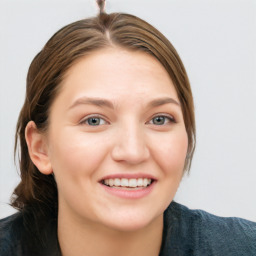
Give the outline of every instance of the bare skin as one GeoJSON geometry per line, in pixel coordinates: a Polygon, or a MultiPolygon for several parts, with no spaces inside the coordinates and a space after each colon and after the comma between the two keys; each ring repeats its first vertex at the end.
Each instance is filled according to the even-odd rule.
{"type": "Polygon", "coordinates": [[[118,48],[107,48],[92,53],[74,64],[66,74],[59,94],[53,102],[50,113],[48,131],[43,134],[38,132],[34,123],[30,121],[26,130],[26,137],[31,159],[40,171],[46,175],[54,173],[58,188],[59,205],[58,226],[58,239],[63,256],[134,256],[138,255],[157,256],[161,246],[163,226],[163,213],[173,199],[182,177],[187,150],[188,141],[181,108],[174,85],[165,69],[154,57],[142,52],[136,52],[118,48]],[[122,181],[130,184],[123,186],[117,183],[122,181]],[[136,182],[135,188],[130,182],[133,178],[136,182]],[[146,185],[138,185],[145,179],[146,185]]]}
{"type": "Polygon", "coordinates": [[[110,230],[106,227],[103,227],[94,223],[91,225],[78,225],[72,222],[76,221],[72,219],[70,223],[59,216],[59,227],[58,231],[59,241],[62,253],[63,256],[83,255],[112,256],[140,256],[144,255],[151,256],[158,256],[161,247],[163,222],[161,215],[154,222],[140,230],[126,232],[115,230],[110,230]]]}

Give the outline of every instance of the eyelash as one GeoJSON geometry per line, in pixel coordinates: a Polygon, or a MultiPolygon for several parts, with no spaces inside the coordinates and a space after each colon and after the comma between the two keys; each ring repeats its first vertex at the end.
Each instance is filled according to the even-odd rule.
{"type": "Polygon", "coordinates": [[[99,119],[104,121],[104,124],[108,123],[103,117],[96,115],[92,115],[94,116],[90,116],[80,122],[80,124],[83,124],[91,126],[97,126],[104,125],[102,123],[97,125],[91,125],[87,122],[91,119],[99,119]]]}
{"type": "Polygon", "coordinates": [[[158,126],[165,125],[169,123],[176,123],[176,121],[173,116],[164,114],[159,114],[155,115],[150,121],[150,124],[156,125],[158,126]],[[165,120],[164,124],[160,124],[162,125],[152,123],[152,121],[156,118],[160,118],[158,117],[162,118],[166,119],[165,120]],[[168,123],[166,123],[166,120],[168,120],[168,123]]]}
{"type": "MultiPolygon", "coordinates": [[[[151,119],[148,123],[158,126],[160,126],[168,124],[169,122],[172,123],[176,123],[176,121],[173,116],[162,114],[158,114],[151,118],[151,119]],[[164,124],[154,124],[153,121],[155,118],[160,118],[158,117],[162,118],[166,119],[165,120],[164,124]],[[166,120],[168,120],[168,123],[166,123],[166,120]]],[[[80,124],[85,124],[91,126],[98,126],[106,124],[108,123],[104,118],[100,116],[94,115],[95,116],[90,116],[80,122],[80,124]],[[98,119],[103,120],[104,124],[100,123],[95,125],[91,125],[87,122],[91,119],[98,119]]]]}

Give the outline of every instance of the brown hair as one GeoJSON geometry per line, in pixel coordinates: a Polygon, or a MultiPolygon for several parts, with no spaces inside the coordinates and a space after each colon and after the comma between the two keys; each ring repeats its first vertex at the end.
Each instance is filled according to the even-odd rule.
{"type": "Polygon", "coordinates": [[[57,188],[54,176],[41,174],[31,160],[29,155],[25,137],[25,129],[27,124],[30,120],[34,121],[40,131],[47,131],[48,123],[49,109],[57,94],[64,74],[71,66],[74,62],[91,51],[106,47],[117,46],[132,50],[140,50],[152,55],[162,64],[169,74],[175,86],[181,105],[188,138],[188,148],[184,171],[189,170],[190,168],[195,145],[195,124],[193,98],[187,74],[179,56],[172,44],[156,29],[149,24],[137,17],[127,14],[116,13],[110,14],[102,13],[96,17],[81,20],[68,25],[55,33],[33,60],[28,71],[25,103],[20,113],[17,125],[15,145],[15,153],[20,146],[20,163],[21,181],[14,191],[11,205],[20,210],[29,207],[35,208],[37,205],[40,211],[47,209],[56,213],[58,200],[57,195],[57,188]]]}

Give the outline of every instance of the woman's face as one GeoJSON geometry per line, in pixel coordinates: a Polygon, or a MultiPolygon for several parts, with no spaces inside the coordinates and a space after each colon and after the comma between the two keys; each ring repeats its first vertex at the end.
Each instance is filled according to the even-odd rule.
{"type": "Polygon", "coordinates": [[[182,177],[188,142],[182,114],[182,110],[173,84],[166,71],[155,58],[145,53],[137,51],[130,51],[118,48],[109,48],[96,51],[81,59],[70,68],[61,85],[61,89],[52,106],[50,114],[50,122],[47,138],[48,156],[57,182],[59,199],[59,213],[67,217],[82,220],[86,223],[93,223],[119,230],[133,230],[142,228],[162,217],[164,211],[173,199],[182,177]]]}

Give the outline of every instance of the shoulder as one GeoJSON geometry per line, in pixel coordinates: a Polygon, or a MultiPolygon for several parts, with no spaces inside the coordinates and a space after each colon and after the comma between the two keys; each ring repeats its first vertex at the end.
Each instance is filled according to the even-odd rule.
{"type": "Polygon", "coordinates": [[[236,230],[237,231],[241,231],[232,235],[245,235],[252,236],[252,238],[255,238],[256,230],[256,223],[241,218],[231,217],[221,217],[214,215],[202,210],[192,210],[182,205],[175,202],[172,202],[168,208],[165,213],[167,220],[173,220],[179,223],[180,227],[185,229],[190,228],[196,228],[201,230],[201,232],[206,232],[207,230],[218,231],[222,230],[227,232],[236,230]]]}
{"type": "Polygon", "coordinates": [[[43,216],[37,217],[30,211],[23,212],[17,213],[4,219],[0,220],[0,256],[47,256],[55,256],[60,255],[57,236],[57,224],[55,219],[50,216],[42,217],[43,216]]]}
{"type": "Polygon", "coordinates": [[[191,210],[188,208],[173,201],[165,212],[164,227],[165,245],[170,248],[175,249],[177,255],[223,255],[227,256],[242,255],[256,255],[256,223],[239,218],[229,218],[219,217],[201,210],[191,210]],[[187,253],[183,254],[185,250],[187,253]]]}
{"type": "Polygon", "coordinates": [[[23,218],[21,213],[17,213],[15,214],[10,216],[6,218],[0,220],[0,255],[3,256],[20,255],[21,253],[20,242],[21,236],[23,232],[23,218]]]}

